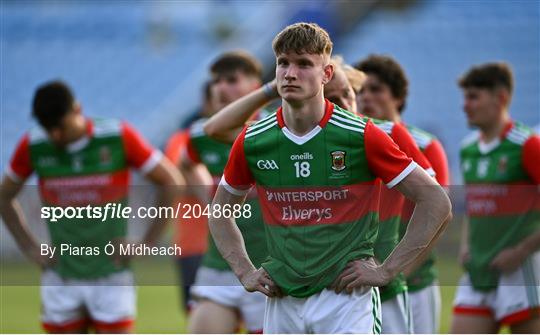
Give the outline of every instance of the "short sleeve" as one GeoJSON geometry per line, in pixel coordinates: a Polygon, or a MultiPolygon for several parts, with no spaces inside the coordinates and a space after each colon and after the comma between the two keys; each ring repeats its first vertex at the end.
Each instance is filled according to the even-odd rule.
{"type": "Polygon", "coordinates": [[[235,141],[230,152],[228,161],[225,168],[220,184],[224,186],[230,193],[241,196],[247,194],[255,182],[252,174],[250,170],[245,156],[244,145],[245,134],[247,126],[240,134],[235,141]]]}
{"type": "Polygon", "coordinates": [[[399,123],[395,123],[391,133],[391,137],[398,146],[401,151],[402,151],[421,167],[431,176],[435,176],[435,172],[432,166],[426,157],[421,151],[413,138],[405,127],[399,123]]]}
{"type": "Polygon", "coordinates": [[[33,170],[30,154],[30,148],[29,144],[30,142],[29,135],[25,135],[19,142],[16,147],[15,151],[5,172],[8,177],[15,182],[21,182],[28,178],[32,174],[33,170]]]}
{"type": "Polygon", "coordinates": [[[540,136],[535,135],[530,137],[525,142],[523,146],[522,157],[522,163],[526,172],[536,185],[540,185],[540,136]]]}
{"type": "Polygon", "coordinates": [[[399,148],[395,142],[383,131],[378,128],[369,120],[365,128],[364,134],[365,150],[369,168],[374,175],[382,179],[388,188],[392,188],[400,182],[416,168],[417,164],[402,151],[399,148]]]}
{"type": "Polygon", "coordinates": [[[187,138],[187,132],[183,131],[178,131],[172,135],[166,144],[164,152],[166,157],[172,162],[176,165],[178,164],[181,158],[181,155],[186,146],[187,138]]]}
{"type": "Polygon", "coordinates": [[[448,162],[446,154],[442,145],[438,140],[434,139],[430,143],[425,149],[424,152],[425,157],[427,158],[433,168],[435,172],[436,179],[439,184],[443,186],[448,186],[450,182],[449,177],[449,173],[448,162]]]}
{"type": "Polygon", "coordinates": [[[153,148],[136,130],[126,123],[122,123],[122,137],[127,160],[129,165],[139,170],[141,173],[146,174],[153,170],[161,160],[163,155],[159,150],[153,148]]]}
{"type": "Polygon", "coordinates": [[[202,162],[199,155],[197,150],[194,145],[192,139],[191,134],[188,134],[186,142],[186,144],[182,157],[184,158],[182,159],[187,159],[193,163],[202,163],[202,162]]]}

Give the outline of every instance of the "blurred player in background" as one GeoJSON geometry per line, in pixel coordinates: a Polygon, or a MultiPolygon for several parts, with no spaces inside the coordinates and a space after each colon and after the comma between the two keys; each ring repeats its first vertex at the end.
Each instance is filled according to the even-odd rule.
{"type": "Polygon", "coordinates": [[[332,79],[333,67],[330,63],[332,44],[327,33],[315,24],[298,23],[286,28],[274,39],[273,48],[277,58],[276,79],[279,94],[282,98],[282,108],[270,116],[246,128],[236,140],[213,204],[241,204],[251,186],[256,183],[263,208],[270,256],[258,270],[249,258],[233,218],[210,218],[209,227],[218,247],[248,291],[261,291],[269,297],[266,308],[264,331],[270,333],[292,332],[297,333],[312,332],[337,333],[350,332],[363,333],[380,332],[379,295],[376,287],[387,283],[420,254],[425,246],[429,245],[442,229],[443,222],[449,214],[450,205],[444,192],[381,131],[368,118],[359,118],[324,99],[323,86],[332,79]],[[378,197],[358,194],[372,189],[378,175],[391,187],[395,185],[419,203],[405,239],[382,265],[377,265],[372,259],[377,226],[373,210],[377,210],[378,197]],[[333,195],[327,199],[314,199],[310,194],[315,190],[333,195]],[[427,215],[428,206],[436,214],[430,220],[427,215]],[[311,214],[323,211],[327,214],[318,217],[311,214]],[[417,188],[412,185],[433,185],[433,187],[417,188]],[[351,196],[341,196],[337,189],[351,196]],[[290,195],[293,200],[283,200],[290,195]]]}
{"type": "Polygon", "coordinates": [[[454,302],[454,317],[451,329],[452,333],[497,333],[501,325],[509,325],[513,333],[540,333],[540,198],[538,192],[540,181],[540,137],[525,125],[511,119],[509,110],[514,84],[510,67],[504,63],[489,63],[473,67],[460,78],[459,85],[463,91],[464,109],[469,125],[479,129],[464,140],[460,154],[462,171],[467,192],[467,214],[462,243],[462,262],[467,272],[461,279],[454,302]]]}
{"type": "MultiPolygon", "coordinates": [[[[196,301],[190,314],[189,333],[233,333],[239,330],[242,320],[249,332],[261,332],[265,302],[265,296],[257,292],[251,293],[245,290],[217,249],[211,236],[209,236],[208,249],[203,258],[201,267],[198,269],[195,282],[191,289],[191,294],[196,301]]],[[[211,66],[210,70],[212,78],[211,92],[215,107],[219,109],[259,87],[261,83],[261,65],[252,55],[242,51],[233,51],[221,55],[211,66]]],[[[215,186],[221,177],[230,152],[231,144],[217,141],[209,137],[203,128],[205,119],[201,119],[192,125],[189,131],[186,148],[180,160],[180,168],[184,173],[191,188],[201,188],[209,184],[203,175],[194,173],[197,166],[206,166],[206,175],[212,176],[215,186]]],[[[239,226],[245,239],[248,252],[257,264],[261,263],[267,255],[264,231],[260,210],[255,198],[247,202],[251,206],[250,217],[238,218],[239,226]]],[[[206,192],[206,205],[213,192],[206,192]]]]}
{"type": "MultiPolygon", "coordinates": [[[[203,256],[207,249],[208,233],[207,221],[205,216],[197,217],[192,216],[188,219],[179,217],[176,226],[174,240],[176,244],[182,246],[182,254],[176,257],[181,290],[181,304],[186,312],[189,310],[190,294],[190,289],[195,280],[195,276],[202,260],[203,256]]],[[[212,180],[204,165],[200,164],[194,168],[193,174],[207,178],[203,185],[198,185],[194,191],[198,192],[194,194],[184,193],[182,197],[178,199],[179,203],[190,208],[196,205],[203,206],[208,203],[208,196],[211,191],[204,186],[212,187],[212,180]],[[202,199],[199,198],[202,190],[202,199]]],[[[169,139],[164,150],[166,157],[178,167],[181,161],[181,156],[185,151],[187,147],[189,135],[189,129],[181,129],[173,134],[169,139]]],[[[203,97],[200,110],[196,114],[196,118],[207,117],[213,115],[215,109],[211,93],[212,88],[211,82],[206,82],[203,88],[203,97]]],[[[195,120],[191,117],[187,122],[190,126],[195,120]]]]}
{"type": "MultiPolygon", "coordinates": [[[[391,121],[405,126],[412,136],[425,157],[433,168],[436,178],[440,185],[446,186],[449,182],[449,176],[447,158],[442,146],[435,136],[414,126],[406,125],[402,120],[401,116],[405,108],[408,91],[408,81],[404,71],[398,62],[389,56],[377,55],[372,55],[358,63],[357,68],[369,75],[358,97],[362,112],[373,117],[391,121]]],[[[434,266],[434,254],[430,254],[426,261],[419,265],[413,273],[408,275],[407,280],[411,309],[413,316],[413,329],[415,333],[438,333],[441,307],[440,289],[436,284],[437,275],[434,266]]],[[[402,209],[400,230],[402,235],[411,216],[415,205],[407,200],[402,209]]]]}
{"type": "MultiPolygon", "coordinates": [[[[356,68],[366,74],[367,78],[357,97],[357,101],[363,114],[378,119],[389,121],[395,129],[404,131],[408,137],[412,138],[417,152],[413,158],[417,157],[421,161],[428,161],[428,170],[431,175],[436,175],[431,163],[419,148],[418,138],[401,123],[400,111],[404,108],[407,88],[407,83],[403,70],[394,60],[385,56],[372,55],[357,64],[356,68]]],[[[423,305],[423,310],[415,310],[411,307],[418,306],[416,302],[413,306],[408,290],[408,283],[403,279],[399,286],[397,281],[388,287],[381,289],[381,296],[383,312],[383,333],[437,332],[436,320],[429,320],[432,327],[428,330],[420,331],[416,329],[416,319],[413,315],[418,315],[419,329],[423,329],[420,325],[425,324],[426,310],[430,310],[429,314],[438,320],[438,303],[423,305]]],[[[384,260],[400,238],[401,222],[410,220],[410,215],[405,219],[403,214],[408,202],[398,192],[383,190],[381,202],[381,226],[378,239],[381,252],[380,257],[384,260]]]]}
{"type": "MultiPolygon", "coordinates": [[[[82,107],[75,99],[69,87],[62,82],[54,81],[40,86],[35,93],[33,101],[33,114],[40,126],[33,129],[23,136],[17,147],[5,174],[0,192],[0,214],[21,250],[43,269],[41,285],[42,322],[45,330],[54,333],[86,333],[91,326],[97,332],[132,332],[135,315],[135,291],[132,274],[128,267],[127,259],[109,256],[104,253],[104,246],[110,241],[124,242],[127,235],[127,219],[112,218],[105,220],[87,218],[59,218],[57,222],[47,221],[52,245],[58,249],[54,260],[41,254],[40,243],[29,229],[16,197],[27,179],[35,172],[38,177],[41,198],[44,206],[103,206],[107,203],[127,204],[130,168],[137,169],[149,180],[157,185],[170,186],[181,184],[183,180],[172,164],[153,148],[127,123],[111,119],[87,118],[82,113],[82,107]],[[99,253],[80,252],[59,254],[61,244],[68,244],[76,248],[99,248],[99,253]]],[[[155,244],[165,224],[156,220],[143,237],[142,242],[147,245],[155,244]]],[[[173,191],[169,189],[161,192],[160,205],[171,205],[173,191]]]]}

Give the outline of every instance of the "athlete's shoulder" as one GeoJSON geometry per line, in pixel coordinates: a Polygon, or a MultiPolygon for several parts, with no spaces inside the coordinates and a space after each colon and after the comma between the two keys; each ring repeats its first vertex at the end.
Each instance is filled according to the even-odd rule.
{"type": "Polygon", "coordinates": [[[369,118],[373,123],[373,124],[386,133],[390,135],[397,124],[391,121],[378,119],[374,118],[369,118]]]}
{"type": "Polygon", "coordinates": [[[506,137],[509,141],[513,143],[521,146],[530,138],[534,136],[538,136],[534,130],[520,122],[514,121],[514,122],[506,137]]]}
{"type": "Polygon", "coordinates": [[[419,147],[422,149],[426,148],[432,141],[437,140],[436,136],[422,129],[415,126],[410,125],[406,125],[406,128],[409,132],[419,147]]]}
{"type": "Polygon", "coordinates": [[[189,136],[192,138],[206,136],[206,134],[204,130],[204,123],[206,122],[207,118],[199,118],[192,123],[189,128],[189,136]]]}
{"type": "Polygon", "coordinates": [[[250,125],[249,125],[245,131],[245,138],[250,138],[262,134],[266,132],[270,129],[278,125],[277,114],[277,110],[276,110],[265,117],[250,125]]]}
{"type": "Polygon", "coordinates": [[[470,147],[478,142],[480,138],[480,132],[477,130],[472,132],[463,138],[461,142],[461,150],[464,150],[470,147]]]}
{"type": "Polygon", "coordinates": [[[30,145],[46,142],[50,141],[49,140],[48,136],[45,130],[40,126],[34,126],[23,135],[23,137],[27,137],[30,145]]]}
{"type": "Polygon", "coordinates": [[[106,137],[117,136],[121,134],[122,128],[122,121],[118,119],[112,118],[95,117],[90,119],[93,125],[93,136],[98,137],[106,137]]]}
{"type": "Polygon", "coordinates": [[[328,122],[340,128],[360,133],[364,133],[366,125],[369,120],[367,117],[362,117],[348,111],[334,104],[334,108],[331,116],[328,122]]]}

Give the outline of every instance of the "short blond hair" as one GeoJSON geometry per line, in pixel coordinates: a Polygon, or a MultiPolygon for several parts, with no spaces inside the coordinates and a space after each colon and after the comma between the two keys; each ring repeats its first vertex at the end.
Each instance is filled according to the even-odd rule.
{"type": "Polygon", "coordinates": [[[356,69],[348,64],[345,63],[342,56],[337,55],[332,57],[330,62],[334,67],[337,71],[339,69],[343,71],[349,83],[355,92],[358,93],[362,87],[367,77],[365,73],[361,71],[356,69]]]}
{"type": "Polygon", "coordinates": [[[279,33],[277,35],[274,39],[272,45],[274,52],[276,56],[284,53],[295,52],[298,54],[304,53],[330,56],[332,52],[333,44],[328,33],[318,25],[314,23],[299,22],[288,26],[279,33]]]}

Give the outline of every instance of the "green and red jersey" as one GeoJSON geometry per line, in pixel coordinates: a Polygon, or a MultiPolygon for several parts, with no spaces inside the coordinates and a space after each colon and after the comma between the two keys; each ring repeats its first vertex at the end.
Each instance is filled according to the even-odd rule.
{"type": "MultiPolygon", "coordinates": [[[[230,153],[231,145],[229,144],[217,141],[207,136],[203,129],[203,125],[206,119],[202,119],[195,122],[190,128],[187,143],[187,148],[184,157],[190,160],[194,163],[201,163],[205,165],[212,176],[216,187],[222,175],[230,153]]],[[[237,219],[237,223],[246,243],[246,249],[251,258],[256,266],[259,266],[267,256],[266,243],[264,237],[264,229],[259,205],[254,196],[249,196],[246,204],[251,205],[250,218],[242,217],[237,219]]],[[[230,270],[229,265],[221,255],[211,235],[208,233],[208,248],[202,260],[202,265],[211,268],[219,270],[230,270]]]]}
{"type": "Polygon", "coordinates": [[[470,258],[465,267],[469,274],[473,285],[476,289],[485,291],[496,288],[499,274],[489,266],[494,257],[504,249],[514,246],[530,235],[540,230],[540,199],[538,187],[540,183],[540,137],[529,128],[518,122],[509,122],[500,137],[487,144],[477,132],[465,139],[460,152],[461,168],[466,186],[467,210],[469,221],[469,246],[470,258]]]}
{"type": "Polygon", "coordinates": [[[399,149],[394,141],[368,119],[356,116],[327,101],[324,116],[315,128],[303,136],[297,136],[286,127],[281,108],[274,114],[244,129],[233,146],[221,183],[230,193],[244,195],[256,184],[265,224],[269,258],[262,265],[276,283],[288,295],[296,297],[307,297],[320,291],[331,284],[349,261],[373,256],[379,221],[379,177],[389,187],[393,187],[414,170],[417,165],[399,149]]]}
{"type": "MultiPolygon", "coordinates": [[[[443,147],[439,140],[432,134],[414,126],[406,125],[407,129],[410,133],[421,151],[425,156],[433,168],[436,179],[441,186],[449,186],[449,173],[447,157],[443,147]]],[[[432,252],[425,262],[413,273],[407,279],[407,284],[410,292],[414,292],[418,291],[432,284],[437,279],[437,273],[434,265],[435,261],[435,256],[432,252]]],[[[406,199],[402,215],[401,236],[403,236],[414,209],[414,203],[406,199]]]]}
{"type": "MultiPolygon", "coordinates": [[[[151,171],[159,162],[162,156],[160,152],[154,149],[128,124],[116,119],[86,119],[87,131],[85,136],[64,148],[58,148],[49,140],[45,131],[40,128],[33,129],[20,140],[6,173],[13,181],[22,182],[35,172],[38,176],[40,197],[44,206],[77,207],[102,206],[108,203],[127,204],[129,181],[129,168],[133,167],[144,173],[151,171]]],[[[75,255],[67,253],[59,256],[54,268],[62,277],[86,279],[102,277],[125,268],[114,263],[110,257],[104,253],[103,247],[110,241],[125,237],[127,233],[127,219],[110,219],[104,220],[86,218],[62,218],[55,222],[47,222],[52,245],[60,249],[60,244],[68,244],[75,248],[82,247],[96,247],[100,250],[99,255],[75,255]]]]}

